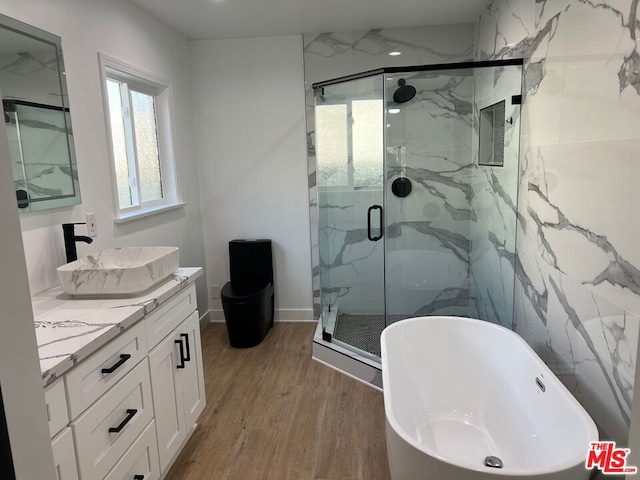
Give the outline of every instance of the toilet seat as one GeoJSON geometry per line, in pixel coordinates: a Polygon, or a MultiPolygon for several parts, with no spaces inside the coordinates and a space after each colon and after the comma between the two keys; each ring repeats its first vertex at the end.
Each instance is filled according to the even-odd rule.
{"type": "Polygon", "coordinates": [[[235,283],[229,282],[224,285],[221,291],[221,298],[230,303],[241,303],[254,301],[267,293],[272,286],[271,282],[264,280],[248,280],[250,281],[233,282],[235,283]]]}

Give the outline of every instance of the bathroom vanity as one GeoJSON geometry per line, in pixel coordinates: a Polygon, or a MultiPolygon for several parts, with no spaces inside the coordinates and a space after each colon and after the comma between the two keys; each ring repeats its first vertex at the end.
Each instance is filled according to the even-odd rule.
{"type": "Polygon", "coordinates": [[[196,427],[195,422],[206,405],[195,281],[202,273],[202,268],[180,268],[162,284],[144,295],[125,299],[78,299],[64,294],[58,286],[33,298],[34,317],[52,446],[58,480],[158,480],[164,477],[196,427]]]}

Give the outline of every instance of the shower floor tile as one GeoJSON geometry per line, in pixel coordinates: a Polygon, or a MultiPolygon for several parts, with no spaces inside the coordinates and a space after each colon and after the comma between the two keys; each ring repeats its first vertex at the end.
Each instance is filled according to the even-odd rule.
{"type": "MultiPolygon", "coordinates": [[[[386,325],[385,319],[385,315],[381,314],[377,315],[355,314],[339,313],[337,319],[333,337],[338,340],[364,351],[368,352],[379,357],[381,356],[380,336],[386,325]]],[[[416,315],[389,315],[389,323],[393,323],[404,319],[412,317],[416,315]]]]}

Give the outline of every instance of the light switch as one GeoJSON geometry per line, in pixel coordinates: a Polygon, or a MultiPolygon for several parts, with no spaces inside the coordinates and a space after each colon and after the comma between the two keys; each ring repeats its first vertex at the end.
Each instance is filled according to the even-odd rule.
{"type": "Polygon", "coordinates": [[[86,214],[86,222],[88,234],[91,237],[96,237],[97,235],[97,229],[96,218],[95,213],[90,213],[86,214]]]}

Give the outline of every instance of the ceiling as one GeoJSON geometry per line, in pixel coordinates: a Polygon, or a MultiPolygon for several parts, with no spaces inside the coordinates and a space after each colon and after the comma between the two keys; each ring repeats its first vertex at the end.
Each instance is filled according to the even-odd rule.
{"type": "Polygon", "coordinates": [[[388,28],[465,23],[474,23],[484,8],[489,4],[490,0],[129,0],[191,40],[203,39],[268,36],[293,34],[350,31],[364,31],[374,28],[388,28]]]}

